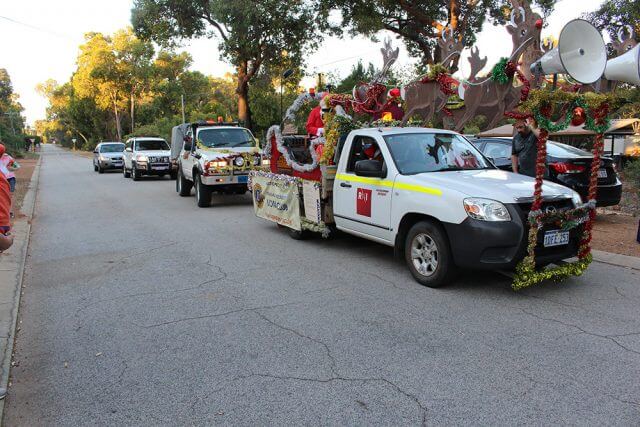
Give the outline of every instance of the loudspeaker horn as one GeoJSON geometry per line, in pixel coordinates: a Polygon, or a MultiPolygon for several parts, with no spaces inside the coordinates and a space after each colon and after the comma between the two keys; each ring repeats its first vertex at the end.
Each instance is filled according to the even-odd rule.
{"type": "Polygon", "coordinates": [[[589,84],[598,80],[603,74],[607,65],[606,47],[601,34],[590,22],[580,19],[575,19],[566,24],[561,31],[557,47],[548,52],[531,66],[531,73],[536,74],[555,74],[560,73],[567,74],[573,79],[583,84],[589,84]]]}
{"type": "Polygon", "coordinates": [[[608,61],[606,67],[604,75],[607,80],[611,80],[624,82],[636,85],[640,85],[640,44],[629,51],[619,56],[608,61]]]}

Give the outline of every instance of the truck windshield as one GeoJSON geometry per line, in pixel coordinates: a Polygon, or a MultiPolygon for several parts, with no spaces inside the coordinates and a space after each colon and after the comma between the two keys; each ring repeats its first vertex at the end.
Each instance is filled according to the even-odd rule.
{"type": "Polygon", "coordinates": [[[105,144],[100,147],[100,152],[103,153],[115,153],[124,151],[125,145],[123,144],[105,144]]]}
{"type": "Polygon", "coordinates": [[[459,170],[472,170],[492,168],[473,145],[463,138],[455,134],[441,133],[423,133],[418,133],[389,135],[384,137],[399,171],[404,175],[409,175],[428,172],[459,170]]]}
{"type": "Polygon", "coordinates": [[[136,141],[136,151],[157,150],[169,150],[168,144],[162,138],[157,140],[140,140],[136,141]]]}
{"type": "Polygon", "coordinates": [[[241,128],[206,128],[204,129],[199,129],[197,136],[198,142],[205,146],[210,148],[219,147],[249,147],[254,145],[254,139],[252,135],[248,130],[241,128]]]}

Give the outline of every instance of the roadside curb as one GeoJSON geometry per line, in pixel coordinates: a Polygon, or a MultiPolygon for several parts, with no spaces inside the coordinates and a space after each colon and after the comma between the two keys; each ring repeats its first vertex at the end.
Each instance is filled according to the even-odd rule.
{"type": "Polygon", "coordinates": [[[608,264],[621,267],[624,267],[636,270],[640,270],[640,258],[631,256],[623,255],[607,252],[596,250],[592,250],[593,260],[597,262],[608,264]]]}
{"type": "MultiPolygon", "coordinates": [[[[0,260],[0,282],[12,285],[6,288],[0,287],[0,343],[0,353],[2,357],[0,387],[8,388],[12,356],[17,325],[18,312],[20,304],[26,260],[30,241],[31,225],[34,215],[42,158],[40,154],[20,210],[27,217],[22,220],[15,222],[12,231],[14,235],[14,245],[0,260]]],[[[6,398],[0,401],[0,423],[2,423],[5,402],[6,398]]]]}

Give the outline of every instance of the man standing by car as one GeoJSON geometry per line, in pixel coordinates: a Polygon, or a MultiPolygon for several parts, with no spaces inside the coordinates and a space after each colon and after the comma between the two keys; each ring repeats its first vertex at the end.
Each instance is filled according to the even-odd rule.
{"type": "Polygon", "coordinates": [[[539,130],[532,126],[535,122],[533,120],[525,122],[524,120],[519,119],[513,125],[516,131],[512,141],[512,155],[511,157],[513,172],[533,177],[536,177],[537,139],[539,135],[539,130]]]}

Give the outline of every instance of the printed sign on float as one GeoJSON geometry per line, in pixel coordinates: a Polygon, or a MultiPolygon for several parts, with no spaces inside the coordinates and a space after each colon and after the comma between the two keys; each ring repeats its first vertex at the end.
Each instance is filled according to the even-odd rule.
{"type": "Polygon", "coordinates": [[[371,208],[372,190],[359,188],[357,190],[357,214],[364,216],[371,217],[371,208]]]}
{"type": "Polygon", "coordinates": [[[266,219],[296,230],[301,230],[300,206],[298,185],[294,182],[290,182],[281,180],[267,178],[259,175],[252,176],[252,187],[254,210],[256,216],[266,219]]]}
{"type": "Polygon", "coordinates": [[[317,224],[321,223],[320,187],[318,182],[309,180],[303,180],[303,199],[305,218],[317,224]]]}

